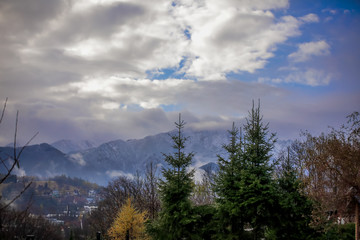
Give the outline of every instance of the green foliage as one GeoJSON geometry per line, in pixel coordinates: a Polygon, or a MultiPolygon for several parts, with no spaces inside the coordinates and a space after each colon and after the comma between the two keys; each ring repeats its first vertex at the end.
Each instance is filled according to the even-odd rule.
{"type": "Polygon", "coordinates": [[[230,143],[223,148],[228,152],[228,161],[219,156],[219,162],[220,170],[216,188],[219,197],[218,201],[219,209],[219,220],[222,224],[221,229],[219,234],[227,239],[244,239],[248,234],[245,230],[246,227],[252,229],[253,238],[256,239],[264,236],[265,229],[272,220],[274,207],[276,202],[276,186],[272,178],[272,168],[269,162],[271,155],[270,153],[273,147],[275,135],[268,133],[268,124],[264,125],[260,113],[260,105],[256,108],[253,106],[244,126],[244,135],[233,125],[230,135],[230,143]]]}
{"type": "Polygon", "coordinates": [[[273,169],[270,163],[271,154],[275,141],[275,134],[269,134],[268,130],[269,126],[263,123],[260,113],[260,103],[256,109],[253,104],[252,110],[251,110],[244,126],[244,138],[243,142],[244,148],[244,165],[241,171],[242,178],[239,184],[239,194],[243,200],[240,204],[245,220],[249,225],[254,235],[254,240],[264,236],[265,230],[273,220],[277,200],[276,185],[272,178],[273,173],[273,169]]]}
{"type": "Polygon", "coordinates": [[[312,201],[303,192],[301,183],[291,162],[289,151],[291,150],[289,148],[287,156],[288,157],[282,156],[280,160],[282,163],[282,173],[278,180],[278,202],[279,206],[276,213],[277,219],[272,226],[272,230],[276,237],[277,238],[268,238],[271,239],[313,239],[314,235],[314,231],[310,226],[312,218],[312,201]]]}
{"type": "Polygon", "coordinates": [[[341,240],[355,240],[355,224],[353,223],[349,223],[347,224],[342,225],[332,224],[331,227],[324,233],[323,233],[321,237],[317,238],[319,240],[330,240],[334,239],[341,240]]]}
{"type": "Polygon", "coordinates": [[[242,236],[244,233],[244,220],[243,213],[240,207],[240,204],[243,200],[241,195],[239,195],[239,184],[242,179],[241,171],[245,163],[244,162],[241,135],[239,129],[233,124],[232,128],[229,132],[230,136],[230,143],[223,146],[223,147],[228,153],[228,159],[218,156],[219,173],[216,179],[216,184],[214,189],[218,196],[217,200],[218,208],[219,230],[219,237],[229,239],[233,239],[237,236],[242,236]]]}
{"type": "Polygon", "coordinates": [[[160,213],[159,220],[150,227],[150,232],[154,237],[156,239],[193,239],[192,236],[195,219],[192,213],[192,207],[189,198],[194,186],[192,181],[193,171],[188,172],[186,167],[190,166],[194,153],[184,153],[185,143],[187,138],[183,136],[183,130],[185,123],[179,114],[179,121],[175,123],[177,130],[177,134],[172,135],[174,153],[171,155],[164,154],[165,160],[170,166],[166,170],[164,167],[162,171],[164,179],[160,181],[160,195],[162,203],[162,210],[160,213]]]}
{"type": "Polygon", "coordinates": [[[196,233],[193,237],[193,239],[218,239],[216,235],[218,230],[218,222],[216,218],[216,208],[212,205],[200,205],[202,206],[198,206],[194,207],[193,212],[194,217],[195,215],[196,221],[194,224],[194,229],[196,229],[196,233]]]}
{"type": "Polygon", "coordinates": [[[260,103],[256,109],[253,102],[253,106],[251,111],[246,119],[246,123],[244,126],[244,147],[245,161],[248,166],[253,168],[254,172],[267,173],[271,173],[272,169],[269,163],[271,155],[272,150],[276,141],[274,132],[269,135],[269,124],[264,124],[262,118],[260,114],[260,103]]]}

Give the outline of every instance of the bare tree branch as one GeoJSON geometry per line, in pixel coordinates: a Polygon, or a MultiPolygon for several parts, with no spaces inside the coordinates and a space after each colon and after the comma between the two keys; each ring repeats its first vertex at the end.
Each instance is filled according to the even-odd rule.
{"type": "Polygon", "coordinates": [[[1,161],[3,165],[6,169],[8,172],[9,170],[9,169],[2,158],[0,158],[1,161]]]}
{"type": "Polygon", "coordinates": [[[22,153],[25,149],[28,145],[29,147],[30,142],[40,133],[38,132],[36,132],[25,145],[21,148],[16,157],[18,163],[20,158],[20,157],[22,153]]]}
{"type": "MultiPolygon", "coordinates": [[[[30,143],[38,134],[38,132],[32,137],[30,139],[25,145],[21,147],[19,152],[17,152],[17,145],[16,147],[17,140],[18,122],[19,116],[19,112],[18,110],[16,114],[15,127],[14,133],[13,152],[13,156],[8,156],[8,159],[13,160],[13,161],[10,167],[8,167],[6,163],[6,159],[4,159],[0,158],[2,164],[5,168],[7,171],[5,175],[1,178],[0,183],[1,184],[10,176],[16,165],[19,169],[20,167],[20,157],[23,152],[25,149],[30,143]]],[[[32,183],[32,181],[26,185],[20,193],[7,204],[6,204],[0,208],[0,211],[4,210],[20,197],[30,186],[32,183]]],[[[1,112],[0,123],[1,124],[4,117],[8,98],[6,98],[3,108],[1,112]]]]}
{"type": "Polygon", "coordinates": [[[13,145],[14,144],[13,148],[14,154],[13,153],[15,163],[16,163],[18,168],[20,167],[16,157],[17,156],[16,151],[16,146],[17,136],[18,120],[19,111],[17,111],[15,125],[14,137],[14,141],[13,145]]]}
{"type": "Polygon", "coordinates": [[[15,201],[29,188],[32,183],[32,181],[29,183],[28,183],[20,193],[8,203],[2,207],[0,208],[0,212],[5,209],[9,206],[15,201]]]}
{"type": "Polygon", "coordinates": [[[0,125],[2,121],[4,116],[7,102],[8,98],[6,98],[2,111],[0,119],[0,125]]]}

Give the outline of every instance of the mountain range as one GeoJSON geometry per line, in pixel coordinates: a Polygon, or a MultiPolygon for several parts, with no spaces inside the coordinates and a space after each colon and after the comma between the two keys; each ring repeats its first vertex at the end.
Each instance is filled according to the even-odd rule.
{"type": "MultiPolygon", "coordinates": [[[[28,146],[24,150],[20,160],[20,169],[15,170],[16,174],[21,175],[36,176],[46,178],[64,174],[71,177],[79,177],[92,182],[102,185],[106,185],[112,178],[123,175],[130,177],[137,173],[143,174],[148,164],[152,161],[158,168],[158,174],[161,167],[166,165],[163,154],[167,154],[172,153],[172,141],[170,135],[176,132],[168,132],[146,137],[142,139],[126,140],[117,140],[97,145],[93,142],[89,141],[80,141],[62,140],[49,144],[46,143],[28,146]]],[[[219,130],[209,130],[205,131],[185,130],[184,135],[190,137],[186,143],[186,151],[195,153],[192,166],[196,169],[204,169],[208,167],[216,168],[217,154],[225,155],[222,145],[229,142],[229,137],[227,131],[219,130]]],[[[8,156],[12,156],[14,149],[9,147],[0,147],[0,157],[5,160],[8,156]]],[[[291,144],[291,140],[285,141],[278,141],[274,150],[275,154],[283,148],[291,144]]]]}

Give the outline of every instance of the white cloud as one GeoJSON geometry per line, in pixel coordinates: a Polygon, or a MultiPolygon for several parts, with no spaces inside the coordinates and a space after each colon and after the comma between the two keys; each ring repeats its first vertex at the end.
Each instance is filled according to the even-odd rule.
{"type": "Polygon", "coordinates": [[[44,68],[54,68],[54,55],[47,55],[53,51],[56,55],[56,59],[63,60],[56,63],[56,68],[69,69],[82,74],[86,71],[92,71],[121,74],[127,69],[127,76],[136,77],[145,77],[147,71],[177,66],[183,57],[188,42],[179,25],[170,13],[171,2],[158,0],[150,3],[143,1],[93,1],[89,2],[85,1],[69,6],[69,11],[59,17],[50,28],[45,28],[41,34],[37,34],[31,41],[31,46],[23,47],[28,51],[22,51],[21,55],[24,62],[44,68]],[[42,54],[32,54],[40,51],[42,54]],[[70,11],[75,8],[79,10],[70,11]]]}
{"type": "Polygon", "coordinates": [[[329,13],[333,15],[337,14],[338,11],[335,9],[325,8],[327,9],[323,9],[322,12],[327,13],[329,13]]]}
{"type": "Polygon", "coordinates": [[[330,46],[326,41],[322,40],[319,41],[303,43],[298,46],[298,50],[296,52],[292,53],[288,56],[288,58],[295,62],[304,62],[308,60],[313,56],[318,56],[329,55],[330,53],[330,46]]]}
{"type": "MultiPolygon", "coordinates": [[[[146,77],[147,72],[155,72],[165,68],[177,68],[182,59],[187,59],[184,67],[180,70],[190,77],[195,77],[201,80],[216,80],[225,79],[227,73],[243,71],[251,72],[263,68],[274,52],[278,44],[285,42],[288,38],[299,34],[299,27],[303,22],[291,16],[284,16],[278,20],[270,10],[277,9],[286,9],[289,5],[287,0],[275,1],[236,1],[232,0],[220,1],[209,0],[203,1],[190,1],[180,0],[172,7],[171,1],[157,0],[150,3],[146,1],[130,1],[94,0],[90,2],[82,1],[69,6],[70,11],[59,16],[50,27],[45,29],[31,40],[31,46],[25,46],[22,50],[21,55],[24,62],[44,68],[54,68],[74,71],[84,75],[86,71],[106,72],[108,74],[124,74],[129,77],[138,78],[146,77]],[[184,33],[185,29],[191,36],[189,40],[184,33]]],[[[309,15],[306,19],[313,19],[314,15],[309,15]]]]}
{"type": "Polygon", "coordinates": [[[285,79],[284,82],[289,83],[293,82],[296,83],[312,86],[324,86],[329,84],[332,78],[331,74],[328,74],[323,71],[315,69],[310,68],[303,72],[300,71],[289,74],[285,79]]]}
{"type": "Polygon", "coordinates": [[[309,14],[308,14],[302,17],[300,17],[300,21],[301,20],[307,23],[318,22],[319,22],[319,17],[315,14],[311,13],[309,14]]]}
{"type": "Polygon", "coordinates": [[[276,84],[283,83],[283,80],[280,78],[275,78],[263,77],[259,77],[258,80],[258,82],[263,83],[272,83],[276,84]]]}
{"type": "Polygon", "coordinates": [[[109,47],[107,43],[103,41],[96,39],[87,39],[83,41],[81,41],[70,46],[64,48],[66,54],[77,56],[87,59],[94,59],[99,56],[109,51],[109,47]]]}
{"type": "Polygon", "coordinates": [[[85,166],[86,164],[85,160],[84,159],[82,154],[80,153],[76,153],[74,154],[70,154],[69,156],[71,161],[81,166],[85,166]]]}
{"type": "Polygon", "coordinates": [[[299,34],[298,28],[302,23],[295,18],[290,16],[283,17],[277,20],[269,9],[281,8],[285,8],[289,5],[287,1],[204,1],[200,2],[184,1],[177,1],[178,5],[174,10],[174,14],[177,20],[183,27],[188,29],[191,35],[191,41],[189,45],[188,52],[189,57],[186,72],[188,76],[193,76],[201,80],[214,80],[225,79],[227,73],[232,72],[246,71],[252,73],[256,70],[264,67],[268,59],[272,57],[277,44],[285,42],[288,38],[299,34]]]}
{"type": "Polygon", "coordinates": [[[325,86],[329,84],[333,78],[332,75],[321,70],[310,68],[309,68],[305,70],[301,70],[297,69],[293,71],[291,71],[291,73],[284,77],[272,78],[266,77],[262,77],[258,78],[258,82],[263,83],[269,83],[277,85],[277,84],[288,83],[295,83],[314,87],[319,86],[325,86]]]}
{"type": "Polygon", "coordinates": [[[196,87],[195,81],[191,80],[173,79],[160,80],[140,79],[126,78],[114,76],[103,78],[95,78],[87,77],[82,81],[68,84],[62,87],[62,89],[56,88],[52,89],[56,92],[60,91],[64,92],[73,91],[77,93],[78,97],[83,97],[85,98],[90,95],[97,95],[109,100],[101,105],[106,109],[113,109],[117,106],[126,109],[132,105],[139,105],[141,108],[148,109],[156,108],[163,104],[175,104],[177,100],[175,96],[186,91],[190,88],[196,87]]]}
{"type": "Polygon", "coordinates": [[[19,177],[23,177],[26,176],[26,173],[24,169],[15,167],[12,172],[12,174],[13,174],[19,177]]]}
{"type": "Polygon", "coordinates": [[[124,111],[129,112],[144,109],[155,109],[173,105],[175,109],[191,109],[200,114],[210,111],[214,111],[225,116],[232,112],[233,105],[228,102],[236,104],[240,93],[245,100],[253,94],[264,97],[269,94],[281,94],[282,91],[265,85],[259,85],[247,84],[240,81],[235,82],[201,81],[178,79],[152,80],[148,79],[139,79],[125,78],[112,76],[104,79],[92,78],[88,77],[81,82],[64,85],[62,89],[56,88],[53,92],[61,91],[63,94],[76,93],[76,98],[87,99],[90,97],[94,100],[87,103],[90,111],[100,113],[96,115],[100,119],[105,119],[108,113],[103,111],[124,111]]]}
{"type": "Polygon", "coordinates": [[[118,0],[76,0],[78,1],[74,1],[72,8],[73,11],[85,11],[90,9],[99,5],[109,5],[120,1],[118,0]]]}
{"type": "Polygon", "coordinates": [[[107,173],[106,174],[111,178],[122,177],[126,177],[130,179],[132,179],[135,177],[132,174],[123,172],[124,171],[118,170],[109,170],[105,172],[107,173]]]}

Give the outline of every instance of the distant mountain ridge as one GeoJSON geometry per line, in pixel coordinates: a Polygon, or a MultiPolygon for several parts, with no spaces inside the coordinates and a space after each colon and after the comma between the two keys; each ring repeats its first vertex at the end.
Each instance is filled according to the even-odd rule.
{"type": "MultiPolygon", "coordinates": [[[[142,139],[123,141],[125,140],[117,140],[105,143],[97,146],[89,141],[84,141],[80,144],[69,140],[64,140],[58,141],[50,145],[45,143],[37,145],[28,146],[21,157],[21,169],[25,175],[33,175],[41,177],[52,177],[58,175],[64,174],[71,177],[79,177],[89,181],[104,185],[112,178],[117,176],[124,175],[130,176],[138,172],[143,173],[150,162],[155,163],[159,168],[167,165],[164,161],[163,153],[173,153],[171,136],[167,133],[161,133],[156,135],[146,137],[142,139]]],[[[224,155],[225,153],[221,145],[228,143],[229,139],[227,131],[217,130],[198,131],[190,130],[185,130],[184,135],[190,137],[186,144],[186,151],[195,153],[193,167],[200,169],[206,169],[202,166],[210,166],[216,170],[217,154],[224,155]]],[[[6,159],[6,154],[11,155],[14,149],[10,147],[0,147],[0,156],[6,159]]],[[[275,153],[286,145],[291,143],[287,141],[280,141],[276,146],[275,153]]]]}
{"type": "MultiPolygon", "coordinates": [[[[15,169],[15,173],[19,175],[40,176],[44,176],[49,177],[63,174],[67,172],[72,168],[76,167],[66,156],[66,154],[46,143],[31,145],[26,147],[22,154],[20,158],[20,169],[15,169]]],[[[10,147],[0,147],[0,156],[2,159],[6,159],[10,156],[13,156],[14,148],[10,147]]],[[[17,152],[19,152],[21,148],[17,148],[17,152]]],[[[5,161],[9,164],[9,160],[5,161]]]]}
{"type": "Polygon", "coordinates": [[[63,139],[65,140],[60,140],[53,143],[51,145],[64,153],[68,154],[68,153],[81,151],[96,147],[99,145],[95,143],[95,142],[87,140],[75,141],[67,139],[63,139]]]}

